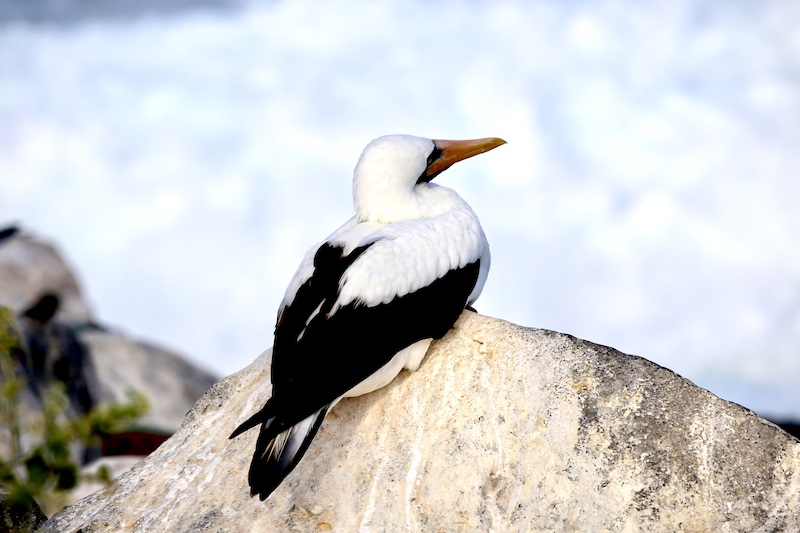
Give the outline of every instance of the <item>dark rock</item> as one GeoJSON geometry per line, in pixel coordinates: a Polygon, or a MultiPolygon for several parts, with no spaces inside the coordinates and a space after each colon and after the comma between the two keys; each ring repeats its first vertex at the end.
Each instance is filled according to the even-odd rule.
{"type": "Polygon", "coordinates": [[[26,533],[35,531],[41,527],[45,522],[47,518],[34,500],[25,505],[17,504],[10,502],[8,498],[8,491],[0,486],[0,531],[11,533],[26,533]]]}
{"type": "Polygon", "coordinates": [[[4,241],[11,238],[19,232],[19,228],[15,226],[9,226],[0,230],[0,245],[2,245],[4,241]]]}

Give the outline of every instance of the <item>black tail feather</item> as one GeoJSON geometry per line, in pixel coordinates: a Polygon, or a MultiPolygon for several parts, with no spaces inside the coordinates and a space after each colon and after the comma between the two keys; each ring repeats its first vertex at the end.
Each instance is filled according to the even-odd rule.
{"type": "Polygon", "coordinates": [[[229,439],[232,439],[252,428],[260,424],[270,423],[270,419],[274,418],[271,407],[271,403],[268,401],[261,410],[260,410],[237,427],[229,437],[229,439]]]}
{"type": "Polygon", "coordinates": [[[326,405],[304,420],[282,431],[269,424],[262,426],[249,471],[249,482],[251,489],[251,496],[258,494],[262,501],[266,499],[295,467],[303,456],[320,427],[323,420],[330,406],[326,405]]]}

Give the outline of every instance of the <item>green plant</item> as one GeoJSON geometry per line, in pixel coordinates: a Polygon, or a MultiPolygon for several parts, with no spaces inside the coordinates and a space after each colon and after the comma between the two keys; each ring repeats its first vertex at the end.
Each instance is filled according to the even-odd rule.
{"type": "MultiPolygon", "coordinates": [[[[51,514],[63,506],[67,492],[88,476],[81,474],[77,460],[73,457],[73,451],[81,446],[98,446],[102,436],[126,429],[148,410],[148,402],[142,394],[131,393],[126,403],[100,405],[84,415],[67,417],[68,400],[63,386],[59,384],[49,387],[44,396],[41,413],[31,413],[21,404],[20,397],[26,381],[17,374],[14,353],[21,348],[10,309],[0,307],[0,484],[7,490],[6,501],[11,507],[29,508],[36,500],[46,514],[51,514]]],[[[92,478],[110,482],[110,475],[107,469],[102,469],[92,478]]]]}

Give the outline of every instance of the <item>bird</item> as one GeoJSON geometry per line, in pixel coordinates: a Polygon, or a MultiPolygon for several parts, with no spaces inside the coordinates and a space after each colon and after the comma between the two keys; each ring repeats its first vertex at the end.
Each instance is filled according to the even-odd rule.
{"type": "Polygon", "coordinates": [[[287,288],[277,315],[271,365],[272,395],[263,407],[233,430],[231,439],[260,424],[260,430],[248,475],[250,495],[265,500],[298,464],[328,413],[341,398],[366,394],[389,384],[404,368],[415,372],[433,340],[445,336],[466,307],[473,305],[486,283],[491,258],[488,243],[476,213],[455,191],[430,181],[457,162],[493,149],[507,142],[496,137],[467,140],[437,140],[402,134],[378,137],[365,147],[353,171],[354,216],[307,252],[287,288]]]}

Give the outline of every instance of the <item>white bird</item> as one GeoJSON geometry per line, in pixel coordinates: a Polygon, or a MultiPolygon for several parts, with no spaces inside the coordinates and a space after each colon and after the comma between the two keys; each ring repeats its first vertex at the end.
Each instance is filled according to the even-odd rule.
{"type": "Polygon", "coordinates": [[[497,138],[457,141],[433,140],[406,135],[389,135],[374,140],[366,146],[355,168],[353,180],[354,216],[325,240],[309,250],[289,284],[277,317],[271,367],[272,395],[264,407],[237,428],[230,438],[260,424],[260,432],[248,476],[252,494],[264,501],[298,463],[317,432],[326,414],[341,398],[365,394],[388,384],[404,368],[414,372],[419,366],[432,340],[444,336],[465,308],[477,299],[487,278],[490,262],[489,246],[476,214],[455,191],[429,182],[456,162],[493,149],[506,142],[497,138]]]}

